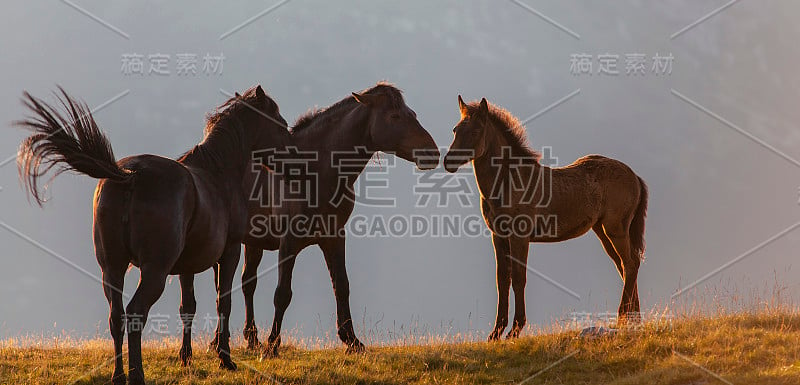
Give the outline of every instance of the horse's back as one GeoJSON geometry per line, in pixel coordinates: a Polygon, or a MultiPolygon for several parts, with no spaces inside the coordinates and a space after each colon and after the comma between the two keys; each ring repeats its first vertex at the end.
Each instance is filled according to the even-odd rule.
{"type": "Polygon", "coordinates": [[[642,192],[639,176],[626,164],[618,160],[600,155],[586,155],[567,167],[573,167],[593,182],[593,189],[600,199],[601,217],[619,219],[623,222],[628,222],[636,209],[642,192]]]}
{"type": "Polygon", "coordinates": [[[536,206],[531,208],[538,216],[537,220],[550,226],[538,225],[549,231],[539,230],[532,238],[532,242],[559,242],[580,236],[590,230],[596,223],[604,221],[604,218],[628,218],[632,216],[639,198],[639,180],[636,174],[623,162],[600,155],[586,155],[565,166],[551,169],[550,177],[543,178],[543,199],[536,202],[536,206]]]}
{"type": "Polygon", "coordinates": [[[601,155],[591,154],[582,157],[576,160],[571,164],[553,169],[555,178],[568,179],[577,179],[569,182],[576,184],[583,182],[590,184],[595,188],[600,188],[604,190],[610,187],[626,187],[632,184],[638,185],[638,177],[632,169],[624,163],[618,160],[601,155]]]}
{"type": "Polygon", "coordinates": [[[105,179],[99,181],[95,191],[95,215],[99,215],[105,218],[114,215],[118,216],[122,219],[130,219],[130,214],[147,213],[163,210],[162,206],[176,202],[188,196],[192,186],[191,178],[185,168],[175,160],[153,155],[138,155],[121,159],[117,164],[124,169],[130,171],[133,175],[130,180],[122,182],[105,179]]]}

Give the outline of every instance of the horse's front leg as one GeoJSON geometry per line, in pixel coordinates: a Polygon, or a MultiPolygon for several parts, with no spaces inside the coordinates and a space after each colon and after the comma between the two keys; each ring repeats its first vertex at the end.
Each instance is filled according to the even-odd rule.
{"type": "Polygon", "coordinates": [[[505,238],[493,233],[492,238],[495,251],[496,263],[496,278],[498,297],[496,320],[494,327],[488,338],[489,341],[498,340],[507,326],[508,320],[509,293],[511,284],[510,247],[509,240],[505,238]]]}
{"type": "Polygon", "coordinates": [[[181,289],[181,302],[179,310],[183,328],[183,334],[182,345],[179,353],[179,357],[183,366],[187,366],[191,363],[192,355],[192,327],[193,321],[196,311],[196,303],[193,284],[194,278],[194,274],[181,274],[179,277],[181,289]]]}
{"type": "Polygon", "coordinates": [[[292,274],[297,254],[303,248],[298,246],[297,240],[287,234],[281,242],[278,259],[278,281],[274,296],[274,318],[270,334],[268,338],[268,345],[262,353],[261,359],[278,356],[278,349],[281,342],[280,337],[281,327],[285,312],[291,302],[292,292],[291,288],[292,274]]]}
{"type": "Polygon", "coordinates": [[[513,237],[510,241],[510,247],[511,281],[514,293],[515,303],[515,311],[512,328],[509,332],[507,338],[511,339],[519,336],[526,323],[525,289],[527,274],[527,266],[529,246],[529,240],[526,238],[513,237]]]}
{"type": "MultiPolygon", "coordinates": [[[[218,343],[218,336],[220,333],[220,325],[218,319],[215,328],[214,337],[210,343],[206,352],[217,351],[218,343]]],[[[215,263],[212,267],[213,273],[213,278],[216,292],[219,293],[219,265],[215,263]]]]}
{"type": "Polygon", "coordinates": [[[236,370],[237,366],[232,360],[230,354],[230,329],[231,295],[232,284],[235,276],[236,269],[238,265],[240,252],[240,242],[227,245],[223,254],[219,261],[219,276],[217,288],[217,301],[218,329],[215,338],[217,342],[216,350],[220,359],[220,367],[229,370],[236,370]]]}
{"type": "Polygon", "coordinates": [[[257,349],[260,345],[257,336],[258,332],[254,316],[254,296],[256,288],[258,275],[257,274],[257,269],[262,258],[263,250],[257,247],[246,246],[245,247],[245,254],[244,265],[241,279],[242,283],[242,291],[244,295],[245,309],[245,323],[243,333],[248,345],[248,349],[257,349]]]}
{"type": "Polygon", "coordinates": [[[354,331],[349,300],[349,281],[347,275],[345,261],[345,236],[338,236],[327,240],[321,244],[326,263],[332,282],[337,308],[337,322],[338,334],[340,338],[347,346],[347,352],[351,353],[364,351],[365,347],[357,338],[354,331]]]}

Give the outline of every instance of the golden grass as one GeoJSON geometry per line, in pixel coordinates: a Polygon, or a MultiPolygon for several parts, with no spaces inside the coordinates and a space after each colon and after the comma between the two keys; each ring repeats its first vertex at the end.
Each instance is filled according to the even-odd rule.
{"type": "MultiPolygon", "coordinates": [[[[299,384],[476,384],[502,383],[513,384],[523,381],[527,384],[676,384],[800,384],[800,314],[794,308],[724,314],[713,317],[697,315],[673,320],[669,323],[648,322],[636,330],[625,330],[615,335],[591,339],[578,337],[578,330],[557,329],[553,332],[530,332],[519,340],[495,343],[475,342],[431,342],[424,345],[400,345],[372,347],[364,354],[348,355],[343,348],[307,349],[292,343],[281,349],[281,357],[260,362],[257,355],[238,348],[232,352],[240,370],[234,372],[220,371],[215,355],[206,352],[202,343],[196,342],[192,368],[182,368],[177,358],[178,340],[146,341],[144,354],[145,370],[150,384],[268,384],[272,383],[299,384]]],[[[62,339],[57,344],[33,341],[7,340],[0,342],[0,383],[76,384],[107,384],[113,370],[111,342],[103,339],[75,341],[62,339]]]]}

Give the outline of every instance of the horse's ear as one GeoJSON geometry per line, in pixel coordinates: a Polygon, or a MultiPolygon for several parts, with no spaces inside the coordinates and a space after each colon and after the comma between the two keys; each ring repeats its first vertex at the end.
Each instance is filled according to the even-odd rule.
{"type": "Polygon", "coordinates": [[[266,98],[266,94],[261,85],[258,85],[256,89],[256,95],[259,99],[263,99],[266,98]]]}
{"type": "Polygon", "coordinates": [[[480,102],[479,108],[479,112],[482,114],[488,114],[488,103],[486,99],[487,98],[482,98],[480,102]]]}
{"type": "Polygon", "coordinates": [[[462,116],[462,117],[467,115],[468,113],[468,108],[467,104],[463,101],[462,97],[459,93],[458,98],[458,100],[460,112],[462,116]]]}
{"type": "Polygon", "coordinates": [[[237,92],[235,92],[235,98],[241,98],[241,95],[237,92]]]}
{"type": "Polygon", "coordinates": [[[369,106],[376,105],[378,96],[374,95],[364,94],[359,94],[355,92],[352,92],[352,96],[354,97],[356,101],[362,104],[369,106]]]}

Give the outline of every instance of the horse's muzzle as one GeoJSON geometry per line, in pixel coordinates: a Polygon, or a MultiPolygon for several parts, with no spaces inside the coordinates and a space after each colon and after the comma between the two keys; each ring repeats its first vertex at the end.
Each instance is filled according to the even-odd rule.
{"type": "Polygon", "coordinates": [[[468,157],[460,155],[455,155],[449,152],[444,158],[443,162],[445,170],[451,173],[457,172],[458,168],[470,160],[468,157]]]}
{"type": "Polygon", "coordinates": [[[415,162],[417,167],[422,170],[429,170],[434,169],[438,166],[440,157],[440,153],[438,149],[425,149],[423,150],[415,150],[415,162]]]}

